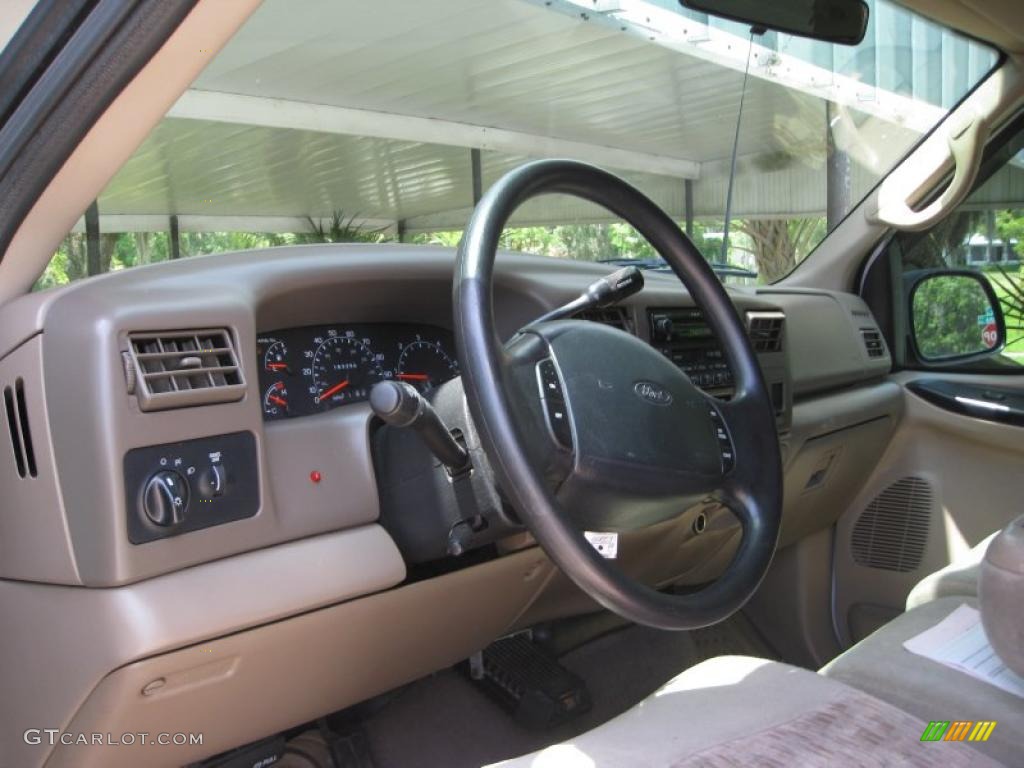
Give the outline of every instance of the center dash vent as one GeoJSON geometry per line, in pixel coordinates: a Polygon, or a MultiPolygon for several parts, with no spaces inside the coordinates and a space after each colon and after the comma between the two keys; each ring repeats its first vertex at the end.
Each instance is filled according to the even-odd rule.
{"type": "Polygon", "coordinates": [[[782,351],[785,316],[782,312],[757,311],[746,312],[749,338],[756,353],[777,353],[782,351]]]}
{"type": "Polygon", "coordinates": [[[624,309],[620,307],[608,307],[602,308],[585,309],[573,315],[574,319],[584,320],[603,324],[628,332],[632,332],[624,309]]]}
{"type": "Polygon", "coordinates": [[[136,395],[141,410],[150,411],[239,400],[244,396],[245,386],[231,334],[226,328],[182,331],[139,332],[129,334],[129,348],[125,362],[129,392],[136,395]]]}
{"type": "Polygon", "coordinates": [[[867,567],[899,572],[913,571],[920,566],[928,536],[933,504],[933,493],[930,485],[923,477],[907,476],[887,487],[863,511],[854,525],[851,537],[851,553],[856,563],[867,567]]]}
{"type": "Polygon", "coordinates": [[[861,333],[867,353],[870,358],[877,358],[885,356],[885,347],[879,330],[875,328],[862,328],[861,333]]]}

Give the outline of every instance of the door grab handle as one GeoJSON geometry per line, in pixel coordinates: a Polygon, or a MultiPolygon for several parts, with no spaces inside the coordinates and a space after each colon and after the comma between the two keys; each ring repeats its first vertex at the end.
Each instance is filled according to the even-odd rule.
{"type": "Polygon", "coordinates": [[[951,117],[947,134],[949,153],[953,160],[953,176],[940,196],[921,210],[913,210],[910,201],[925,198],[930,191],[927,183],[916,188],[908,195],[892,191],[894,184],[883,182],[877,194],[876,207],[865,214],[870,223],[881,223],[900,230],[919,231],[930,227],[960,203],[971,192],[989,134],[989,120],[978,113],[959,118],[951,117]]]}

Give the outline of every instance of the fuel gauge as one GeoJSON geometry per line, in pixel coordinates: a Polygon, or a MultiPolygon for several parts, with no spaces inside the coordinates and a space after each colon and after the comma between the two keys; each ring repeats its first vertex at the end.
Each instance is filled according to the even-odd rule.
{"type": "Polygon", "coordinates": [[[266,416],[271,419],[284,417],[288,415],[288,391],[283,381],[277,381],[270,386],[266,391],[263,397],[263,409],[266,416]]]}
{"type": "Polygon", "coordinates": [[[263,350],[262,357],[264,370],[272,373],[283,374],[290,374],[291,372],[288,360],[288,351],[284,342],[280,340],[271,338],[259,339],[260,346],[263,350]]]}

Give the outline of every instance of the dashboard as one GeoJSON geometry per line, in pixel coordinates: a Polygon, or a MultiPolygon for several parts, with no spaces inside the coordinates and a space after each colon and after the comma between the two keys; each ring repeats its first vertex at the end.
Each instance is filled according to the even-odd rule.
{"type": "MultiPolygon", "coordinates": [[[[155,265],[24,297],[0,310],[0,380],[28,404],[24,408],[37,466],[19,475],[14,451],[0,452],[0,473],[8,472],[9,507],[25,512],[5,517],[0,540],[17,543],[0,556],[0,577],[93,586],[119,586],[231,555],[377,522],[382,517],[379,478],[389,466],[417,470],[404,456],[382,462],[374,444],[380,432],[366,400],[375,382],[397,378],[438,396],[460,372],[451,330],[453,250],[425,246],[359,244],[247,252],[155,265]],[[192,351],[207,338],[218,338],[217,366],[192,351]],[[75,514],[64,517],[63,498],[75,499],[75,514]],[[128,531],[128,519],[143,526],[147,537],[128,531]],[[46,560],[28,555],[39,550],[53,553],[46,560]],[[39,509],[52,510],[42,526],[39,509]]],[[[862,337],[877,330],[866,306],[855,296],[807,290],[731,289],[735,307],[745,321],[776,408],[780,436],[839,428],[835,413],[794,408],[796,402],[878,382],[892,365],[889,356],[870,357],[862,337]]],[[[732,373],[703,317],[674,276],[650,274],[641,293],[585,318],[620,328],[656,346],[711,395],[725,399],[732,393],[732,373]]],[[[605,265],[503,253],[495,272],[494,301],[498,336],[506,339],[538,316],[571,300],[609,268],[605,265]]],[[[413,498],[404,507],[420,508],[423,500],[413,498]]]]}
{"type": "MultiPolygon", "coordinates": [[[[342,244],[294,247],[167,261],[25,296],[0,308],[0,388],[5,390],[11,449],[0,451],[0,485],[6,493],[0,523],[0,606],[15,631],[6,638],[11,658],[39,652],[38,636],[56,637],[39,662],[68,671],[57,688],[41,692],[29,666],[6,665],[0,681],[32,722],[63,722],[76,732],[138,732],[168,721],[183,732],[195,729],[206,711],[238,711],[268,688],[295,695],[268,720],[236,719],[254,732],[220,731],[209,749],[226,750],[303,718],[347,706],[460,660],[510,631],[594,609],[505,512],[486,468],[454,479],[436,464],[415,433],[380,424],[365,400],[376,381],[398,378],[427,392],[445,423],[460,429],[468,452],[483,450],[457,386],[440,384],[460,374],[451,330],[453,249],[405,245],[342,244]],[[145,686],[148,705],[110,709],[104,701],[134,702],[145,686]],[[279,671],[296,669],[303,679],[282,684],[279,671]],[[369,674],[323,675],[336,668],[367,669],[369,674]],[[29,452],[19,473],[18,451],[29,452]]],[[[869,310],[857,296],[806,289],[730,288],[775,401],[787,490],[780,543],[786,544],[833,525],[882,456],[903,405],[901,387],[883,380],[892,362],[865,346],[878,330],[869,310]]],[[[584,318],[631,332],[669,357],[700,387],[723,400],[732,393],[732,371],[708,324],[674,276],[650,274],[641,293],[584,318]]],[[[622,535],[618,552],[622,570],[651,584],[698,585],[717,578],[731,560],[741,527],[722,505],[700,503],[664,525],[622,535]]],[[[609,266],[503,253],[495,267],[494,314],[500,339],[577,296],[609,266]]],[[[595,357],[595,372],[617,361],[595,357]]],[[[82,764],[55,752],[51,762],[82,764]]]]}
{"type": "Polygon", "coordinates": [[[383,380],[406,381],[425,394],[459,374],[452,332],[432,325],[400,323],[376,323],[319,325],[277,330],[257,336],[261,401],[264,420],[276,420],[322,413],[340,406],[366,401],[373,384],[383,380]]]}

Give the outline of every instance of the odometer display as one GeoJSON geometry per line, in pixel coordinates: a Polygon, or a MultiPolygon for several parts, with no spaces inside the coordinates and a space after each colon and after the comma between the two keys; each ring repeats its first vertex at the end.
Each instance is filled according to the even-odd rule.
{"type": "Polygon", "coordinates": [[[273,420],[312,415],[353,403],[365,402],[373,385],[383,379],[405,380],[428,394],[441,384],[459,375],[451,332],[434,326],[391,323],[373,324],[344,324],[275,330],[260,334],[257,350],[264,419],[273,420]]]}
{"type": "Polygon", "coordinates": [[[352,332],[342,335],[330,331],[326,338],[318,337],[313,341],[320,340],[313,354],[310,369],[311,384],[309,391],[316,403],[320,408],[368,399],[370,387],[383,378],[380,359],[370,346],[370,340],[357,338],[352,332]]]}

